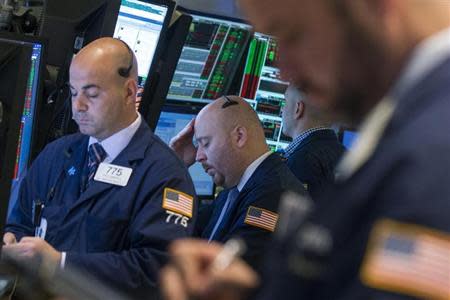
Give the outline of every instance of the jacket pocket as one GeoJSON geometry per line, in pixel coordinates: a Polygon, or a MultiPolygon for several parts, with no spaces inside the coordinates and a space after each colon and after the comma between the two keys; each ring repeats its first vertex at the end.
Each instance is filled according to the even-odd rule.
{"type": "Polygon", "coordinates": [[[87,251],[90,252],[95,252],[118,251],[123,250],[128,248],[128,220],[110,218],[106,219],[97,217],[92,215],[87,215],[86,220],[85,235],[86,233],[87,251]]]}

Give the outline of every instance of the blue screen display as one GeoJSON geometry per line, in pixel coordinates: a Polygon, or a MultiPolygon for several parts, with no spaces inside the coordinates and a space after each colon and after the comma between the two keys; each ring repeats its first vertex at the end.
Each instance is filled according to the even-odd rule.
{"type": "MultiPolygon", "coordinates": [[[[194,114],[190,114],[171,112],[162,111],[158,122],[155,130],[155,134],[161,138],[164,142],[168,144],[171,138],[180,132],[195,116],[194,114]]],[[[195,188],[197,195],[202,196],[214,196],[214,184],[212,179],[204,170],[200,163],[196,163],[189,168],[190,174],[193,180],[195,188]]]]}
{"type": "Polygon", "coordinates": [[[353,131],[346,130],[343,132],[342,139],[342,144],[348,149],[350,149],[358,138],[358,133],[353,131]]]}

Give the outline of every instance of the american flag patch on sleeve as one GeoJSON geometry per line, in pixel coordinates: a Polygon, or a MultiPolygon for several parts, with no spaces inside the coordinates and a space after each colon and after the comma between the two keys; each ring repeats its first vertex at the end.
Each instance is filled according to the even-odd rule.
{"type": "Polygon", "coordinates": [[[432,230],[421,226],[406,224],[389,220],[382,220],[376,223],[371,235],[366,255],[361,270],[361,281],[370,287],[428,299],[450,299],[450,235],[432,230]]]}
{"type": "Polygon", "coordinates": [[[189,195],[179,191],[165,187],[164,191],[163,202],[162,207],[170,211],[182,214],[189,217],[192,217],[193,205],[193,197],[189,195]]]}
{"type": "Polygon", "coordinates": [[[248,209],[244,222],[246,224],[262,228],[273,232],[275,229],[277,222],[278,218],[278,214],[264,209],[252,206],[251,205],[248,209]]]}

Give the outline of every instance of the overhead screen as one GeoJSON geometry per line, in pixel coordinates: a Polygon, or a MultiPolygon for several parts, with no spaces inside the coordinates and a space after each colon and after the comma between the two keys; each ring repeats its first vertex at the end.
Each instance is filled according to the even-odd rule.
{"type": "Polygon", "coordinates": [[[247,57],[245,63],[240,92],[240,96],[246,99],[251,104],[258,114],[263,125],[267,141],[273,151],[287,146],[291,139],[282,133],[281,111],[285,104],[285,99],[284,94],[288,86],[288,82],[283,81],[280,76],[280,71],[276,66],[276,62],[279,54],[277,42],[273,37],[259,33],[255,33],[250,43],[247,57]]]}
{"type": "MultiPolygon", "coordinates": [[[[195,117],[197,113],[193,111],[189,111],[190,108],[175,107],[165,106],[162,111],[154,133],[159,136],[162,140],[168,144],[171,138],[177,134],[195,117]]],[[[196,163],[189,168],[189,171],[193,180],[197,196],[213,198],[214,194],[214,184],[212,178],[205,172],[200,163],[196,163]]]]}
{"type": "Polygon", "coordinates": [[[27,168],[30,161],[32,146],[32,138],[35,122],[37,103],[37,101],[40,96],[39,92],[40,90],[39,84],[42,79],[38,78],[43,75],[39,71],[42,63],[42,44],[38,43],[28,43],[28,46],[33,48],[30,58],[31,62],[31,66],[29,70],[24,101],[24,107],[21,119],[20,127],[19,142],[17,152],[13,179],[16,180],[21,177],[27,168]]]}
{"type": "Polygon", "coordinates": [[[25,173],[31,161],[36,127],[36,113],[39,107],[44,67],[44,42],[39,39],[14,35],[0,34],[0,101],[2,102],[3,112],[0,123],[0,177],[1,181],[0,200],[4,204],[8,202],[10,189],[14,191],[16,186],[25,173]]]}
{"type": "Polygon", "coordinates": [[[223,95],[228,93],[230,86],[241,61],[251,35],[251,26],[243,22],[216,17],[203,15],[194,13],[189,13],[193,16],[193,21],[179,60],[167,97],[168,100],[200,102],[207,103],[223,95]]]}
{"type": "MultiPolygon", "coordinates": [[[[41,65],[45,63],[42,62],[43,50],[43,44],[37,41],[33,42],[24,40],[9,38],[11,39],[4,38],[0,35],[0,42],[3,46],[8,44],[17,47],[14,47],[16,53],[11,53],[12,57],[1,66],[4,67],[2,77],[7,77],[14,78],[15,75],[9,72],[8,64],[19,71],[24,72],[26,79],[26,84],[22,87],[16,87],[16,99],[11,99],[11,101],[24,101],[23,110],[21,114],[19,131],[18,136],[18,144],[16,154],[14,171],[12,179],[17,181],[26,170],[30,162],[32,147],[32,140],[35,123],[36,112],[39,96],[42,72],[41,65]],[[18,66],[23,65],[25,60],[30,62],[30,67],[22,71],[18,66]],[[27,55],[21,55],[20,53],[28,50],[27,55]],[[23,92],[23,99],[17,99],[21,94],[23,92]],[[23,87],[23,91],[19,90],[23,87]]],[[[8,85],[8,90],[15,87],[8,85]]],[[[5,80],[2,84],[6,84],[5,80]]]]}
{"type": "Polygon", "coordinates": [[[170,19],[172,12],[167,4],[155,2],[148,2],[132,0],[122,0],[120,6],[119,13],[114,33],[114,37],[121,39],[128,44],[136,56],[138,64],[138,70],[140,94],[142,94],[148,75],[153,63],[157,48],[160,43],[162,34],[170,19]]]}

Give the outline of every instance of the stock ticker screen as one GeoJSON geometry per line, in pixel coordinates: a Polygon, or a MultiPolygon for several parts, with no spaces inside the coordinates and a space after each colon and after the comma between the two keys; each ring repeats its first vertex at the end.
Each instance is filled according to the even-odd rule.
{"type": "Polygon", "coordinates": [[[29,46],[33,48],[31,58],[30,56],[31,64],[29,72],[24,102],[24,107],[21,120],[20,127],[19,139],[16,158],[13,180],[13,183],[19,179],[28,167],[29,160],[30,160],[32,144],[32,138],[35,114],[39,89],[38,82],[39,84],[39,70],[41,62],[42,45],[38,43],[29,44],[29,46]]]}
{"type": "Polygon", "coordinates": [[[260,33],[255,33],[251,39],[245,65],[240,92],[240,96],[246,99],[253,107],[256,111],[263,125],[266,138],[268,143],[272,150],[276,150],[287,147],[291,139],[282,133],[282,124],[281,119],[282,109],[285,104],[285,98],[284,94],[289,84],[281,79],[280,71],[276,66],[279,54],[277,42],[273,37],[260,33]]]}
{"type": "Polygon", "coordinates": [[[207,103],[227,93],[240,63],[247,44],[251,36],[251,26],[246,23],[211,17],[192,14],[193,20],[187,37],[171,84],[168,92],[167,99],[178,101],[190,101],[207,103]]]}
{"type": "Polygon", "coordinates": [[[0,159],[0,197],[5,205],[17,194],[18,188],[32,160],[37,139],[37,124],[39,104],[42,99],[42,88],[45,66],[46,40],[22,35],[0,32],[0,100],[6,109],[4,119],[0,121],[0,151],[2,155],[0,159]]]}

